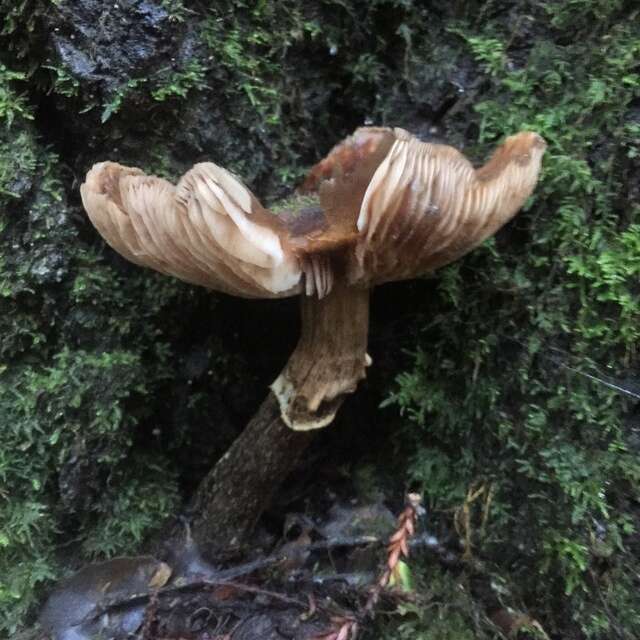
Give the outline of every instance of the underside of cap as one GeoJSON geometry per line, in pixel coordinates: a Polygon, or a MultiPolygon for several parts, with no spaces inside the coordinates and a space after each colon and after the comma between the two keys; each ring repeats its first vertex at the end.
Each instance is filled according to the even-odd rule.
{"type": "Polygon", "coordinates": [[[536,133],[523,132],[507,138],[484,166],[476,169],[464,155],[450,146],[423,142],[404,131],[395,129],[396,140],[370,181],[362,201],[357,221],[358,238],[355,250],[350,254],[349,281],[363,285],[366,281],[371,285],[416,277],[457,260],[494,234],[517,213],[531,193],[538,179],[545,143],[536,133]]]}
{"type": "Polygon", "coordinates": [[[107,242],[127,259],[188,282],[241,297],[258,298],[286,297],[300,293],[303,279],[299,260],[285,245],[286,230],[276,216],[265,210],[249,190],[231,173],[212,163],[197,164],[181,178],[176,187],[163,179],[111,162],[105,162],[94,165],[81,188],[83,203],[92,222],[107,242]]]}

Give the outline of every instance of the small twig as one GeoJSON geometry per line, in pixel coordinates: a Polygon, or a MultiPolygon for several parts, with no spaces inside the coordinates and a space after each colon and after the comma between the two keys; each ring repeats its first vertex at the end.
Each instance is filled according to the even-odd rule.
{"type": "MultiPolygon", "coordinates": [[[[369,544],[384,544],[384,539],[375,536],[361,535],[363,536],[345,537],[337,537],[322,541],[315,542],[307,544],[296,545],[296,552],[301,553],[322,550],[328,550],[339,547],[346,547],[359,546],[369,544]]],[[[290,548],[285,550],[281,549],[267,557],[221,571],[217,575],[217,579],[231,579],[246,575],[258,570],[263,569],[278,563],[287,558],[291,552],[290,548]]]]}
{"type": "MultiPolygon", "coordinates": [[[[478,488],[478,484],[474,481],[469,488],[463,504],[456,508],[454,514],[454,526],[459,536],[464,538],[464,548],[463,560],[467,561],[471,560],[473,556],[472,551],[472,537],[471,508],[474,502],[484,494],[486,490],[486,484],[481,484],[478,488]]],[[[486,509],[485,512],[488,516],[486,509]]]]}
{"type": "Polygon", "coordinates": [[[331,618],[332,626],[332,630],[325,634],[319,636],[315,636],[313,640],[351,640],[355,639],[358,631],[358,624],[355,618],[347,617],[340,617],[336,616],[331,618]]]}
{"type": "MultiPolygon", "coordinates": [[[[362,535],[346,537],[335,537],[325,540],[296,546],[296,551],[300,553],[332,549],[342,547],[351,547],[367,545],[377,546],[387,544],[386,539],[372,535],[362,535]]],[[[280,562],[288,557],[290,550],[279,550],[267,557],[247,563],[219,571],[215,578],[221,580],[229,580],[248,575],[254,572],[271,566],[280,562]]],[[[431,534],[426,533],[410,541],[410,547],[419,546],[424,546],[438,553],[442,552],[442,547],[436,538],[431,534]]]]}
{"type": "Polygon", "coordinates": [[[407,505],[398,518],[398,527],[395,533],[391,536],[387,549],[388,556],[387,565],[377,583],[371,591],[368,599],[362,611],[363,616],[373,616],[375,607],[384,588],[388,586],[392,576],[398,579],[398,568],[401,557],[409,557],[409,539],[414,536],[418,510],[421,504],[421,498],[419,494],[412,493],[407,495],[407,505]]]}
{"type": "Polygon", "coordinates": [[[105,601],[87,616],[86,620],[95,620],[105,613],[115,610],[150,602],[155,598],[159,599],[163,597],[174,595],[186,592],[202,590],[203,591],[225,586],[249,593],[253,593],[269,597],[305,610],[308,604],[280,593],[236,582],[225,580],[200,580],[181,585],[167,587],[151,592],[137,594],[124,598],[109,600],[105,601]]]}
{"type": "Polygon", "coordinates": [[[159,599],[157,590],[155,590],[150,597],[144,613],[144,620],[141,635],[142,640],[153,640],[154,634],[154,628],[157,616],[158,603],[159,599]]]}

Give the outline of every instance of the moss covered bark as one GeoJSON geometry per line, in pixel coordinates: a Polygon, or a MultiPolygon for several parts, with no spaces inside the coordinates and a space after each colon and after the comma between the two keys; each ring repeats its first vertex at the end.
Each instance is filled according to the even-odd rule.
{"type": "MultiPolygon", "coordinates": [[[[205,157],[238,172],[265,199],[283,196],[315,160],[358,124],[369,122],[403,126],[418,134],[454,144],[479,159],[502,136],[524,127],[539,131],[550,143],[541,184],[528,208],[497,239],[432,279],[380,293],[373,299],[371,352],[376,364],[357,407],[370,418],[363,427],[396,443],[370,455],[375,470],[415,483],[428,496],[433,522],[452,530],[457,509],[458,534],[485,563],[506,605],[528,609],[550,634],[576,639],[640,636],[638,589],[638,334],[640,330],[640,17],[635,2],[590,0],[423,3],[402,0],[253,3],[163,0],[0,1],[0,412],[0,626],[9,633],[23,624],[44,586],[71,565],[70,557],[88,559],[128,551],[177,509],[257,406],[296,342],[295,305],[266,304],[260,333],[249,329],[249,308],[126,265],[101,243],[81,212],[77,186],[95,160],[111,158],[171,177],[205,157]],[[386,397],[386,410],[373,409],[386,397]]],[[[438,617],[408,612],[388,637],[492,637],[491,628],[478,619],[465,573],[455,577],[425,566],[438,617]]]]}

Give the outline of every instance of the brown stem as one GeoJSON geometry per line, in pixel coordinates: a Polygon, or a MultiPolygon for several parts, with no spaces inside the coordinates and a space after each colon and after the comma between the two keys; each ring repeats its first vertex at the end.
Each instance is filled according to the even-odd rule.
{"type": "Polygon", "coordinates": [[[358,382],[365,375],[369,301],[368,291],[337,285],[331,293],[321,300],[305,296],[302,301],[302,326],[300,340],[285,369],[273,385],[273,390],[244,430],[201,483],[193,500],[193,534],[197,544],[219,549],[245,543],[262,514],[285,479],[297,465],[304,450],[312,439],[312,433],[298,433],[328,424],[333,418],[346,394],[354,391],[358,382]]]}
{"type": "Polygon", "coordinates": [[[315,297],[303,297],[301,313],[301,337],[295,350],[283,371],[273,384],[272,389],[279,401],[283,419],[293,430],[304,431],[328,425],[333,419],[345,395],[354,392],[359,381],[365,377],[365,367],[370,363],[366,352],[369,315],[369,290],[347,286],[337,281],[332,291],[320,301],[315,297]]]}
{"type": "Polygon", "coordinates": [[[248,425],[201,483],[193,499],[193,535],[197,545],[215,549],[229,548],[246,542],[261,515],[289,473],[296,467],[303,452],[312,439],[312,434],[295,433],[282,422],[277,399],[270,393],[248,425]]]}

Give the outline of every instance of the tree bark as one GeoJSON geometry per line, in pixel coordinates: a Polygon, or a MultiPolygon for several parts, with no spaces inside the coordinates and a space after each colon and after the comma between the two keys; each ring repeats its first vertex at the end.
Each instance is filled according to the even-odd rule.
{"type": "Polygon", "coordinates": [[[232,547],[242,544],[252,532],[259,518],[291,471],[295,469],[304,451],[313,438],[313,432],[295,432],[282,422],[278,400],[270,393],[247,426],[201,483],[192,501],[193,522],[193,537],[198,546],[210,549],[220,549],[232,547]]]}

